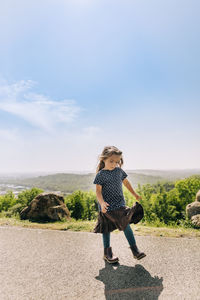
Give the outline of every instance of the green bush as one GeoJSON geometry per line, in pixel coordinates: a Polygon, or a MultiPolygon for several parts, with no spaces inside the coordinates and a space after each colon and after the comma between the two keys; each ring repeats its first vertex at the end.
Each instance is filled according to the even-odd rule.
{"type": "MultiPolygon", "coordinates": [[[[145,224],[154,224],[154,226],[159,226],[164,224],[177,226],[179,225],[187,227],[195,228],[187,217],[185,211],[187,204],[192,202],[195,200],[195,196],[200,187],[200,176],[196,175],[191,177],[173,182],[159,182],[156,184],[152,184],[138,185],[136,191],[142,198],[140,201],[144,209],[144,217],[142,221],[145,224]]],[[[98,201],[96,197],[96,193],[92,191],[84,191],[78,190],[64,198],[65,203],[69,210],[72,218],[76,220],[95,220],[98,215],[98,201]]],[[[6,195],[0,196],[0,212],[5,213],[7,216],[18,215],[21,210],[26,206],[39,194],[44,191],[35,187],[33,188],[19,193],[17,200],[11,190],[6,193],[6,195]]],[[[134,204],[136,200],[134,196],[123,186],[123,191],[126,205],[130,207],[134,204]]]]}
{"type": "Polygon", "coordinates": [[[97,206],[96,194],[92,191],[88,191],[90,192],[84,192],[83,195],[84,210],[83,215],[83,219],[86,220],[92,220],[96,219],[97,215],[98,205],[97,206]]]}
{"type": "Polygon", "coordinates": [[[4,215],[7,217],[18,216],[20,212],[23,208],[23,205],[20,203],[18,203],[16,204],[8,209],[8,210],[4,212],[4,215]]]}
{"type": "Polygon", "coordinates": [[[178,196],[180,200],[180,206],[182,210],[185,210],[185,208],[187,205],[195,200],[195,197],[198,190],[200,190],[200,175],[195,175],[185,179],[177,181],[175,184],[175,187],[178,193],[178,196]]]}
{"type": "Polygon", "coordinates": [[[183,224],[184,219],[186,224],[191,227],[191,222],[186,221],[186,215],[185,211],[187,205],[195,200],[195,196],[197,192],[200,188],[200,176],[196,175],[185,179],[179,180],[174,183],[158,183],[153,185],[147,184],[142,186],[138,185],[137,193],[139,193],[142,197],[141,203],[143,206],[145,215],[143,221],[152,222],[158,221],[167,224],[183,224]]]}
{"type": "Polygon", "coordinates": [[[79,190],[73,193],[65,198],[65,203],[69,210],[72,218],[78,219],[82,219],[84,206],[83,199],[83,192],[79,190]]]}
{"type": "Polygon", "coordinates": [[[20,203],[21,204],[23,208],[29,205],[32,200],[38,195],[43,192],[43,190],[36,187],[34,187],[28,190],[25,190],[18,194],[17,204],[18,203],[20,203]]]}
{"type": "Polygon", "coordinates": [[[85,220],[92,220],[96,218],[97,214],[97,209],[96,194],[92,191],[86,192],[80,191],[82,190],[78,190],[72,193],[72,194],[65,197],[65,203],[70,212],[72,218],[76,219],[76,220],[80,219],[85,220]]]}
{"type": "Polygon", "coordinates": [[[123,192],[126,205],[130,207],[133,206],[133,205],[136,201],[135,197],[123,186],[123,192]]]}
{"type": "Polygon", "coordinates": [[[4,212],[4,215],[10,217],[19,214],[22,209],[27,206],[28,206],[31,201],[39,194],[43,192],[43,190],[36,188],[31,188],[33,189],[23,191],[20,193],[19,193],[17,198],[15,198],[15,196],[13,192],[12,191],[8,191],[5,195],[1,196],[0,197],[0,212],[4,212]]]}
{"type": "Polygon", "coordinates": [[[11,207],[16,204],[17,201],[13,192],[12,191],[8,191],[5,195],[1,196],[0,197],[0,212],[2,211],[6,211],[11,207]]]}

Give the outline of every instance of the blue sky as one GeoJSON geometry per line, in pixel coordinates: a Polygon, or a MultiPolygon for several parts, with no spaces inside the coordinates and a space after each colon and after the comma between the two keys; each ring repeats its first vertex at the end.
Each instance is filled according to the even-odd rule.
{"type": "Polygon", "coordinates": [[[170,0],[166,1],[152,0],[129,1],[79,0],[50,0],[42,1],[8,0],[0,3],[0,36],[1,40],[0,57],[0,158],[1,172],[18,172],[45,171],[49,172],[78,171],[95,171],[98,156],[105,145],[115,145],[124,152],[124,169],[155,169],[200,168],[199,150],[200,146],[200,125],[199,121],[200,101],[200,40],[199,1],[170,0]]]}

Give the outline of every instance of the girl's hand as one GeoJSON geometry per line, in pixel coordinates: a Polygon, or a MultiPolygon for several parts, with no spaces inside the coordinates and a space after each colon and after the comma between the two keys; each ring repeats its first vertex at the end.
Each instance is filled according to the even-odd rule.
{"type": "Polygon", "coordinates": [[[109,205],[108,203],[104,201],[101,205],[102,212],[105,213],[106,213],[109,205]]]}
{"type": "Polygon", "coordinates": [[[136,194],[135,197],[137,201],[138,199],[138,201],[142,199],[142,197],[140,195],[136,194]]]}

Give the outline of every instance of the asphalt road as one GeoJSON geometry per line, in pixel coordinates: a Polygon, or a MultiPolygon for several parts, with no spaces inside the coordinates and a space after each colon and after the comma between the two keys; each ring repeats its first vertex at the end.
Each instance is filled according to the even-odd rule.
{"type": "Polygon", "coordinates": [[[179,238],[149,237],[136,236],[138,247],[148,255],[140,261],[134,260],[123,232],[117,234],[111,233],[111,244],[114,254],[118,256],[120,260],[118,265],[110,265],[102,260],[103,254],[102,235],[91,233],[36,229],[28,229],[17,227],[2,227],[0,229],[0,300],[17,300],[29,299],[40,300],[44,299],[53,300],[67,299],[71,300],[110,299],[148,299],[182,299],[195,300],[200,299],[200,239],[179,238]]]}

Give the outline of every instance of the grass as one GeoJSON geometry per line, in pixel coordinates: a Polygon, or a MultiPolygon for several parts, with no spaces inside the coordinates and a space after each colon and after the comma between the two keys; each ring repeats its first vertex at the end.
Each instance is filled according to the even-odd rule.
{"type": "MultiPolygon", "coordinates": [[[[26,220],[20,220],[19,217],[6,217],[2,216],[0,219],[0,226],[16,226],[28,228],[49,229],[54,230],[75,231],[92,232],[95,225],[97,221],[93,221],[73,220],[75,219],[52,222],[33,222],[26,220]]],[[[137,225],[131,224],[131,226],[135,235],[151,236],[168,237],[174,237],[179,238],[183,237],[192,238],[200,238],[200,230],[192,228],[185,228],[182,226],[178,226],[174,227],[170,226],[156,225],[138,223],[137,225]]],[[[116,230],[112,232],[117,234],[121,231],[116,230]]]]}

